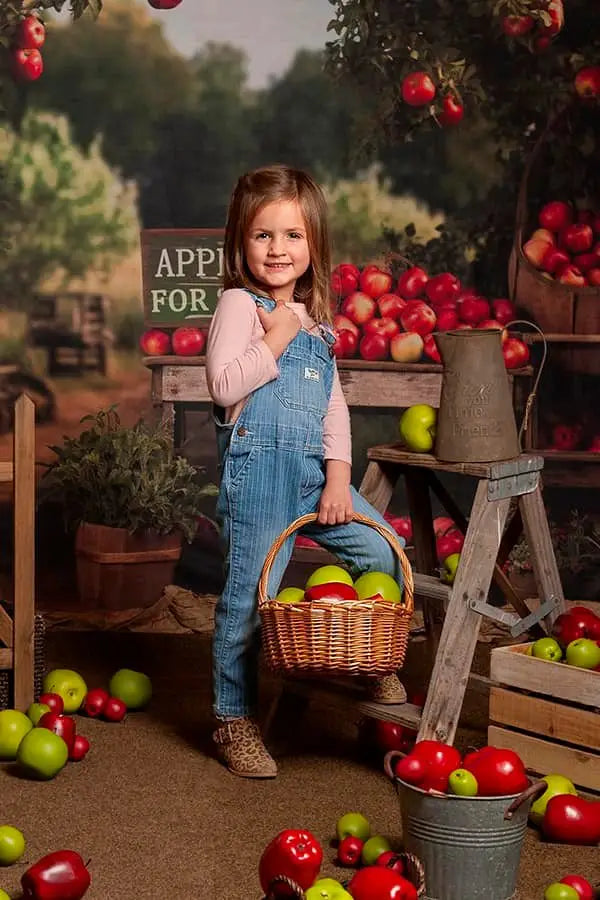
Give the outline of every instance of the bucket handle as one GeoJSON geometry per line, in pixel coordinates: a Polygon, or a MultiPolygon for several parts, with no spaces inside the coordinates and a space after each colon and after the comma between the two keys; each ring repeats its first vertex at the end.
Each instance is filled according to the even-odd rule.
{"type": "Polygon", "coordinates": [[[528,428],[533,405],[537,397],[537,393],[542,374],[547,360],[548,352],[548,345],[543,331],[534,323],[528,320],[522,319],[514,319],[507,323],[504,327],[508,329],[514,325],[526,325],[534,329],[541,335],[543,343],[543,351],[542,358],[535,377],[533,385],[526,401],[523,417],[518,433],[518,439],[521,450],[523,449],[522,444],[523,436],[528,428]]]}
{"type": "Polygon", "coordinates": [[[507,809],[504,815],[504,819],[508,820],[512,819],[513,815],[523,803],[530,799],[535,800],[547,790],[548,786],[546,781],[541,779],[532,783],[517,797],[513,801],[507,809]]]}
{"type": "Polygon", "coordinates": [[[285,895],[296,900],[305,900],[305,894],[303,889],[292,879],[284,875],[276,876],[270,881],[267,894],[262,900],[276,900],[277,896],[277,888],[283,886],[287,887],[292,891],[292,895],[285,895]]]}

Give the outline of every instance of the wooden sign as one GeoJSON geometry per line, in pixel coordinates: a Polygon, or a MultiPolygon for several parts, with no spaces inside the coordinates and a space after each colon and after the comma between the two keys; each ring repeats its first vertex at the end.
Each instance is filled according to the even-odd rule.
{"type": "Polygon", "coordinates": [[[187,323],[206,324],[214,313],[217,301],[222,291],[224,229],[146,229],[141,232],[142,274],[143,288],[144,316],[146,325],[178,326],[187,323]]]}

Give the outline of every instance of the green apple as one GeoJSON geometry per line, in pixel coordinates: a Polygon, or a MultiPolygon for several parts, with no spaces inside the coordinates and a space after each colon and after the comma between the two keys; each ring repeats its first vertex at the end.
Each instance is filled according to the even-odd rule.
{"type": "Polygon", "coordinates": [[[64,704],[64,713],[69,714],[77,711],[80,707],[87,693],[87,686],[82,676],[73,670],[65,669],[56,669],[48,673],[45,677],[43,683],[43,693],[54,693],[58,694],[62,697],[64,704]]]}
{"type": "Polygon", "coordinates": [[[34,727],[23,739],[20,744],[17,755],[17,761],[24,772],[31,777],[43,780],[49,780],[59,773],[66,764],[68,759],[68,748],[66,742],[58,735],[46,728],[40,727],[34,727]]]}
{"type": "Polygon", "coordinates": [[[342,840],[348,836],[353,836],[358,838],[364,842],[369,838],[371,830],[369,821],[364,815],[358,812],[349,812],[340,817],[336,824],[336,832],[338,840],[342,840]]]}
{"type": "Polygon", "coordinates": [[[556,640],[551,637],[544,637],[537,640],[533,643],[531,655],[536,658],[559,662],[562,658],[562,649],[556,640]]]}
{"type": "Polygon", "coordinates": [[[305,900],[352,900],[351,896],[345,889],[341,883],[331,878],[323,878],[317,880],[304,894],[305,900]]]}
{"type": "Polygon", "coordinates": [[[478,784],[474,775],[469,771],[459,767],[450,773],[448,782],[449,792],[458,796],[476,796],[478,791],[478,784]]]}
{"type": "Polygon", "coordinates": [[[353,580],[349,572],[340,566],[334,565],[326,565],[316,569],[308,578],[305,588],[307,589],[313,586],[333,582],[339,582],[351,585],[353,584],[353,580]]]}
{"type": "Polygon", "coordinates": [[[399,430],[401,438],[409,450],[416,452],[429,452],[433,449],[437,412],[433,407],[425,404],[417,404],[406,409],[401,416],[399,422],[399,430]]]}
{"type": "Polygon", "coordinates": [[[398,584],[394,578],[388,574],[377,571],[365,572],[355,581],[354,586],[357,592],[359,600],[363,600],[380,595],[385,600],[394,603],[400,602],[402,596],[402,592],[398,584]]]}
{"type": "Polygon", "coordinates": [[[283,589],[278,593],[275,599],[280,602],[293,604],[301,602],[304,598],[304,590],[300,588],[290,586],[283,589]]]}
{"type": "Polygon", "coordinates": [[[595,640],[586,638],[579,638],[567,644],[566,653],[566,662],[569,665],[586,669],[596,669],[600,664],[600,647],[595,640]]]}
{"type": "Polygon", "coordinates": [[[39,720],[44,713],[50,711],[50,708],[47,704],[34,702],[28,707],[27,714],[34,726],[38,724],[39,720]]]}
{"type": "Polygon", "coordinates": [[[443,568],[440,576],[442,581],[448,584],[453,584],[455,578],[461,555],[460,553],[453,553],[444,559],[443,564],[443,568]]]}
{"type": "Polygon", "coordinates": [[[26,845],[24,836],[21,831],[14,827],[9,825],[4,825],[0,827],[0,866],[6,866],[11,865],[18,861],[24,854],[26,845]]]}
{"type": "Polygon", "coordinates": [[[361,858],[362,863],[366,866],[375,865],[378,858],[381,854],[392,849],[390,843],[384,836],[378,835],[374,835],[365,841],[362,849],[361,858]]]}
{"type": "Polygon", "coordinates": [[[0,889],[0,900],[11,900],[11,899],[8,894],[4,891],[0,889]]]}
{"type": "Polygon", "coordinates": [[[19,745],[26,734],[33,728],[33,724],[30,718],[19,710],[13,709],[0,710],[0,759],[9,760],[15,760],[19,745]]]}
{"type": "Polygon", "coordinates": [[[124,668],[117,671],[111,678],[109,682],[109,692],[112,697],[116,697],[124,702],[128,711],[143,709],[149,702],[152,697],[152,684],[150,679],[146,674],[129,669],[124,668]]]}
{"type": "Polygon", "coordinates": [[[546,889],[544,895],[544,900],[579,900],[580,896],[578,892],[574,888],[569,885],[558,882],[556,882],[549,885],[546,889]]]}
{"type": "Polygon", "coordinates": [[[538,798],[533,803],[530,808],[529,817],[533,824],[540,827],[549,801],[553,796],[568,794],[577,796],[577,792],[575,787],[571,780],[566,777],[559,774],[550,774],[545,776],[541,779],[547,783],[548,787],[546,791],[538,798]]]}

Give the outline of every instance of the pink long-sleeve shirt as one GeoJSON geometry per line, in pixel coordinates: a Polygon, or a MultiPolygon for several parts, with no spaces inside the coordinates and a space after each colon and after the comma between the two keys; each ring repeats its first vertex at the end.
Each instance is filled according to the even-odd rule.
{"type": "MultiPolygon", "coordinates": [[[[208,389],[215,403],[224,408],[226,421],[233,422],[237,419],[249,395],[259,387],[278,377],[279,369],[272,352],[263,339],[265,332],[258,317],[255,301],[245,290],[230,289],[223,292],[212,320],[208,336],[206,356],[206,372],[208,389]]],[[[350,417],[336,367],[328,410],[325,417],[323,442],[324,458],[352,462],[350,417]]],[[[319,332],[303,303],[291,302],[286,305],[297,314],[304,329],[319,332]]]]}

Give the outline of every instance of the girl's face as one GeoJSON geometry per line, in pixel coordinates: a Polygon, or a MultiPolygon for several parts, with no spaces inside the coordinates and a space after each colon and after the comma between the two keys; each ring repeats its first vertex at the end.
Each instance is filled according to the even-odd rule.
{"type": "Polygon", "coordinates": [[[249,269],[256,281],[267,288],[274,299],[287,302],[292,300],[296,282],[307,270],[311,263],[307,239],[307,231],[301,209],[297,201],[282,200],[266,204],[258,212],[244,237],[244,248],[246,261],[249,269]]]}

